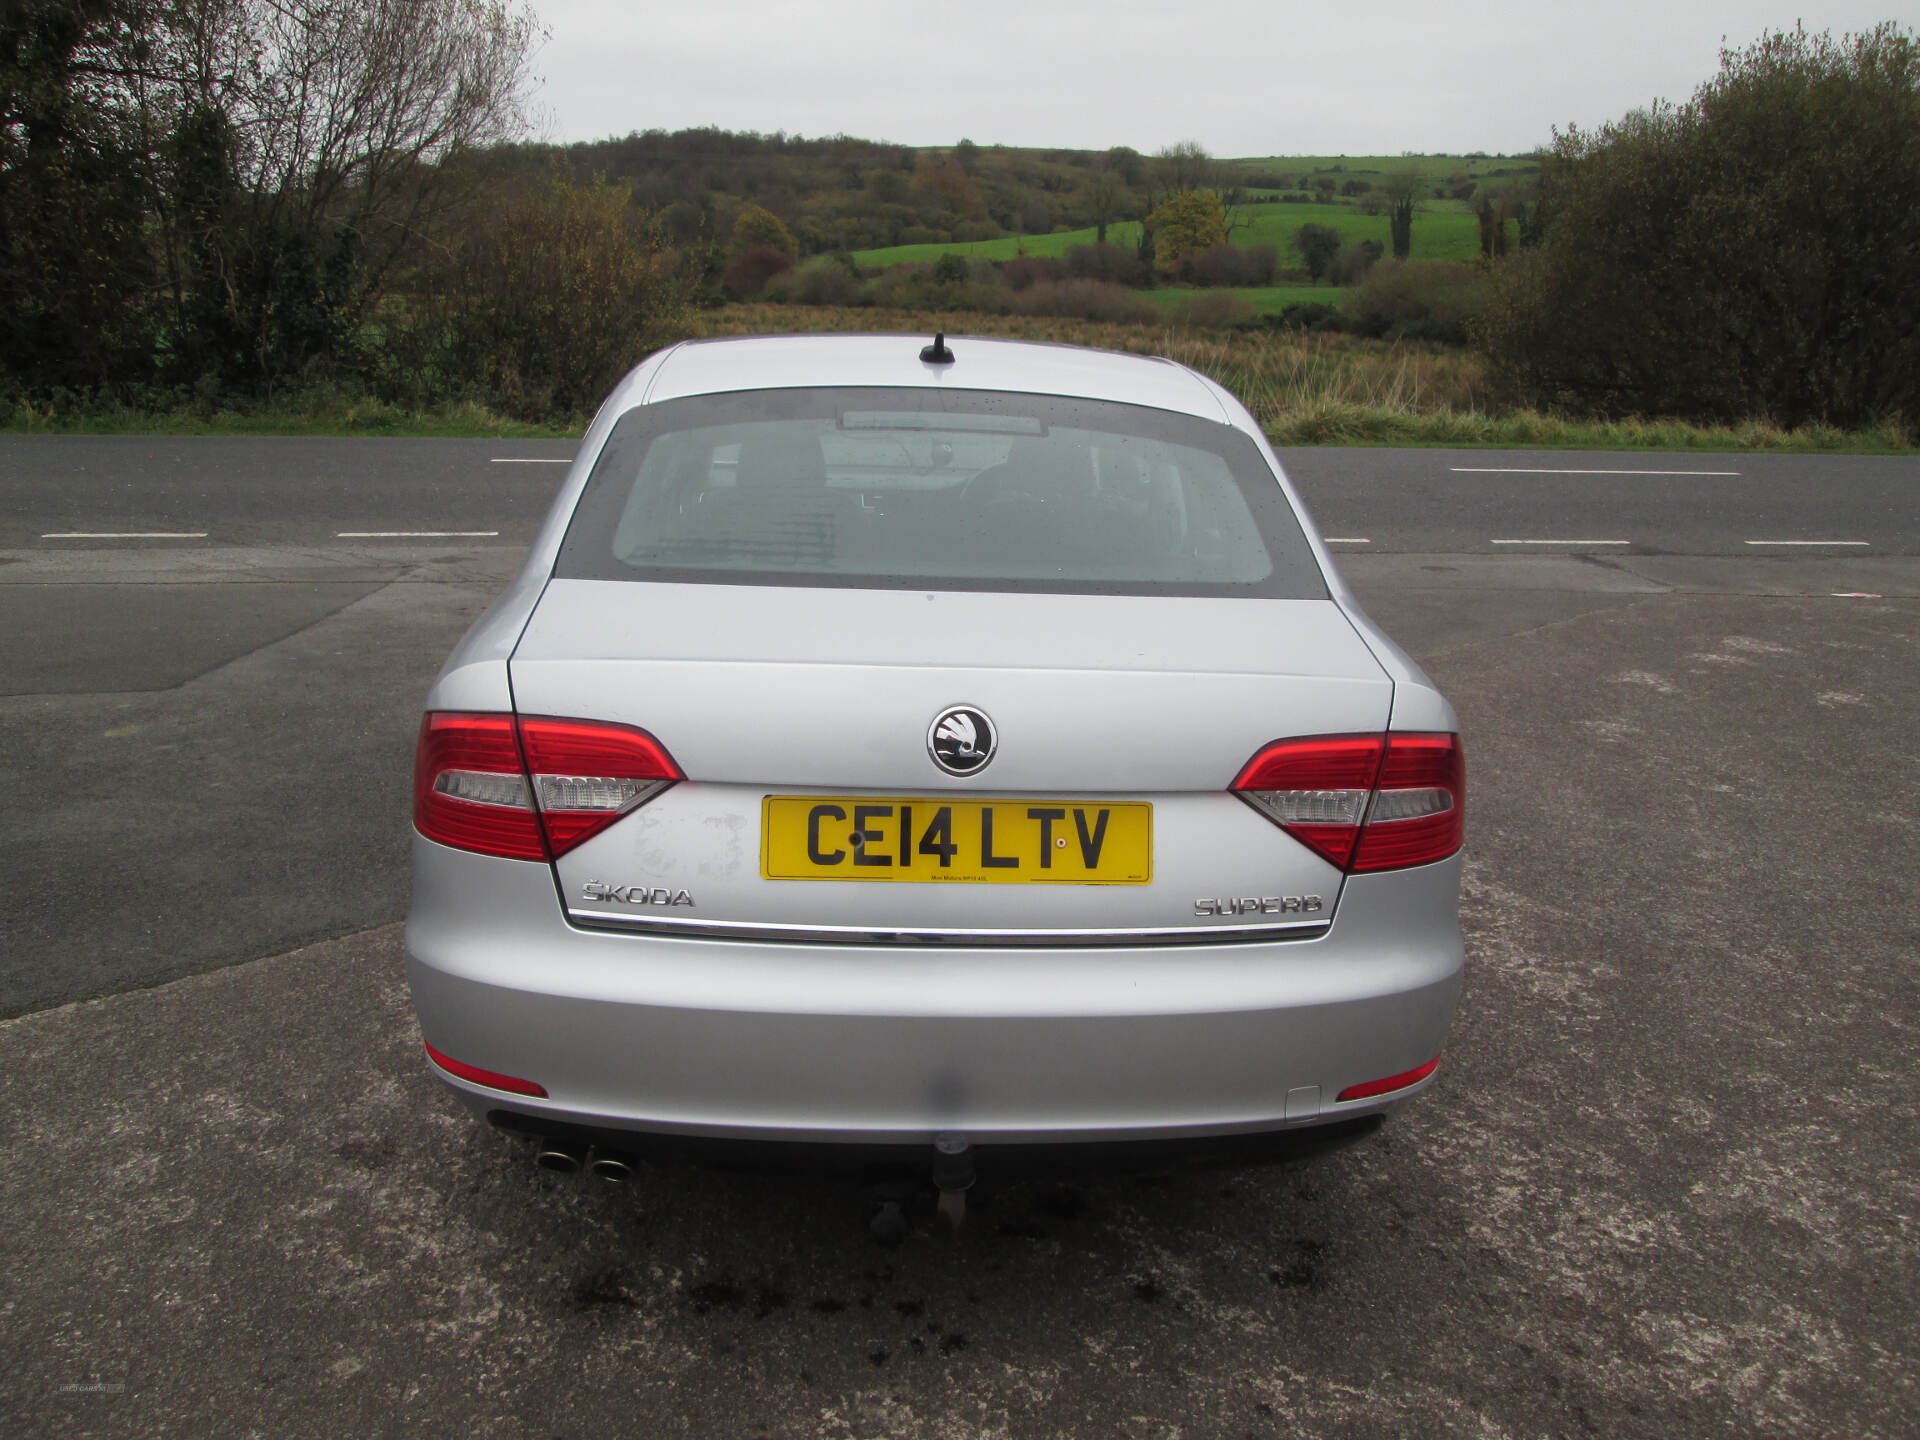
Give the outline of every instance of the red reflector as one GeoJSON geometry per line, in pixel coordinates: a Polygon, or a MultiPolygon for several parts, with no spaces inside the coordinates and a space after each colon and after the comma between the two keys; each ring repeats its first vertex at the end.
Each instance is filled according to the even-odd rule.
{"type": "Polygon", "coordinates": [[[1370,1098],[1407,1088],[1424,1081],[1436,1071],[1441,1059],[1437,1056],[1432,1060],[1413,1070],[1381,1079],[1351,1086],[1338,1093],[1337,1101],[1349,1101],[1370,1098]]]}
{"type": "Polygon", "coordinates": [[[529,798],[511,715],[436,712],[425,715],[419,733],[414,781],[414,823],[422,835],[443,845],[500,857],[544,861],[548,855],[529,798]],[[499,777],[488,788],[487,777],[499,777]]]}
{"type": "Polygon", "coordinates": [[[534,1082],[475,1067],[453,1059],[439,1051],[429,1043],[424,1046],[433,1063],[455,1077],[502,1091],[539,1098],[549,1098],[544,1087],[534,1082]]]}

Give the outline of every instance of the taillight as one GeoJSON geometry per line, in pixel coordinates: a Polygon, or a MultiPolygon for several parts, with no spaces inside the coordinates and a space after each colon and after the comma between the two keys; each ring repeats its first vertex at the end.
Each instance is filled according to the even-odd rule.
{"type": "Polygon", "coordinates": [[[527,765],[532,776],[537,807],[555,859],[586,841],[684,776],[657,739],[635,727],[548,717],[521,717],[520,729],[527,765]]]}
{"type": "Polygon", "coordinates": [[[1384,735],[1324,736],[1278,741],[1263,748],[1248,763],[1229,788],[1321,857],[1352,873],[1382,871],[1429,863],[1455,853],[1463,843],[1464,761],[1456,734],[1391,733],[1384,735]]]}
{"type": "Polygon", "coordinates": [[[548,855],[532,806],[512,715],[435,712],[424,716],[417,746],[414,789],[414,822],[421,834],[444,845],[499,857],[545,861],[548,855]]]}
{"type": "Polygon", "coordinates": [[[415,768],[415,825],[424,836],[445,845],[500,857],[543,861],[566,853],[684,776],[658,741],[636,727],[548,717],[435,712],[423,719],[415,768]]]}

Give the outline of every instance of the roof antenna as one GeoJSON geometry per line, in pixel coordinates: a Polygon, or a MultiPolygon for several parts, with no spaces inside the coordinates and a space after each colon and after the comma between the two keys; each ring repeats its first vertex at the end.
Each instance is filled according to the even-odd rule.
{"type": "Polygon", "coordinates": [[[933,343],[920,351],[919,358],[924,362],[935,364],[946,364],[953,363],[955,359],[954,353],[944,344],[944,332],[936,332],[933,343]]]}

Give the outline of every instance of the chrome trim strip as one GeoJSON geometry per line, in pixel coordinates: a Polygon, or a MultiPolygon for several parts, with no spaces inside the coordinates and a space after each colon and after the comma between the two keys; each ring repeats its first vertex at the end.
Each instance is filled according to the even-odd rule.
{"type": "Polygon", "coordinates": [[[836,926],[801,927],[768,923],[640,918],[569,909],[568,922],[584,929],[655,934],[680,938],[706,938],[780,942],[923,946],[973,946],[987,948],[1007,946],[1117,947],[1314,939],[1331,930],[1331,919],[1304,923],[1132,930],[1075,930],[1023,931],[986,929],[923,931],[836,926]]]}

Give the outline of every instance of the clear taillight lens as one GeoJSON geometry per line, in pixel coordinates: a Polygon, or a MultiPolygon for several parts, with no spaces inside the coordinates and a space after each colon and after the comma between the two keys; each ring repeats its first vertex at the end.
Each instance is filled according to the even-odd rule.
{"type": "Polygon", "coordinates": [[[415,770],[415,825],[425,837],[453,847],[501,857],[542,861],[563,855],[684,776],[657,740],[635,727],[550,717],[434,712],[423,719],[415,770]]]}
{"type": "Polygon", "coordinates": [[[1263,748],[1248,763],[1229,788],[1334,866],[1354,872],[1387,870],[1427,863],[1453,854],[1463,843],[1464,764],[1456,734],[1395,733],[1384,735],[1320,736],[1278,741],[1263,748]]]}

